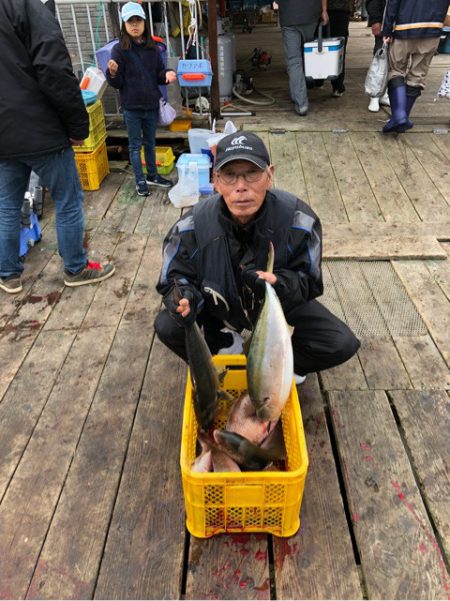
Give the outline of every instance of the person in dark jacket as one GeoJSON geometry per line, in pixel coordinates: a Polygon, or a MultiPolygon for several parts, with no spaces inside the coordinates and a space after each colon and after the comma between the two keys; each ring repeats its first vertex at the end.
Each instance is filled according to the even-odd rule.
{"type": "Polygon", "coordinates": [[[439,44],[441,31],[449,5],[449,0],[388,0],[382,34],[384,41],[390,43],[390,62],[388,91],[391,107],[392,116],[383,129],[383,133],[394,132],[401,133],[413,127],[413,123],[408,118],[415,102],[420,95],[425,86],[426,77],[433,57],[439,44]]]}
{"type": "Polygon", "coordinates": [[[0,0],[0,80],[2,84],[0,95],[0,289],[11,294],[22,291],[21,274],[25,267],[19,257],[21,209],[31,172],[35,172],[49,189],[56,208],[56,224],[58,248],[64,263],[64,281],[67,286],[75,286],[102,281],[113,274],[114,266],[89,262],[84,247],[83,195],[76,167],[72,145],[82,144],[89,133],[89,120],[59,25],[51,11],[39,0],[0,0]]]}
{"type": "Polygon", "coordinates": [[[345,63],[346,51],[349,34],[349,25],[350,17],[353,7],[353,0],[327,0],[327,9],[330,27],[330,37],[344,37],[344,48],[343,69],[339,76],[335,79],[331,80],[332,90],[332,97],[341,97],[345,91],[344,78],[345,80],[345,63]]]}
{"type": "Polygon", "coordinates": [[[172,184],[170,180],[162,177],[157,173],[155,150],[156,140],[156,131],[158,120],[160,92],[158,85],[175,82],[176,76],[174,71],[165,69],[160,53],[150,35],[143,8],[135,2],[128,2],[122,7],[121,14],[123,22],[119,42],[113,47],[106,74],[107,81],[120,92],[121,104],[128,133],[130,158],[136,182],[136,190],[139,196],[149,196],[148,185],[170,188],[172,184]],[[147,169],[147,179],[143,174],[141,158],[141,147],[143,144],[147,169]]]}
{"type": "MultiPolygon", "coordinates": [[[[366,8],[368,15],[368,24],[371,28],[374,39],[373,55],[382,48],[383,43],[382,30],[382,26],[385,6],[386,4],[386,0],[366,0],[366,8]]],[[[380,109],[380,105],[390,106],[389,98],[386,89],[386,92],[380,98],[376,97],[371,97],[369,103],[368,110],[372,112],[378,112],[380,109]]]]}
{"type": "Polygon", "coordinates": [[[307,204],[289,193],[271,188],[274,170],[267,150],[261,139],[253,133],[241,131],[222,138],[217,147],[214,182],[218,194],[200,202],[178,220],[168,233],[163,245],[163,262],[157,289],[163,295],[166,308],[160,312],[155,321],[155,330],[161,341],[180,357],[186,361],[184,325],[196,320],[204,327],[205,339],[212,353],[238,351],[238,333],[254,328],[265,293],[265,280],[272,284],[280,300],[288,323],[294,327],[292,338],[295,372],[300,378],[310,372],[323,370],[342,363],[354,355],[359,347],[359,342],[349,328],[315,299],[323,293],[321,262],[322,235],[320,220],[307,204]],[[275,246],[274,273],[266,273],[269,242],[275,246]],[[173,289],[176,281],[183,297],[178,304],[174,301],[173,289]],[[225,327],[233,332],[222,332],[225,327]]]}

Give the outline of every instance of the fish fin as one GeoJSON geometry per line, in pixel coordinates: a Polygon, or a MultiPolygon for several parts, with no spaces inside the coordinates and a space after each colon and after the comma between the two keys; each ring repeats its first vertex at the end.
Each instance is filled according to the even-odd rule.
{"type": "Polygon", "coordinates": [[[273,244],[270,240],[269,245],[269,251],[268,256],[267,269],[266,271],[273,274],[274,260],[275,253],[273,244]]]}
{"type": "Polygon", "coordinates": [[[293,335],[295,328],[295,327],[288,324],[288,331],[291,337],[293,335]]]}
{"type": "Polygon", "coordinates": [[[219,381],[221,385],[223,384],[225,377],[228,371],[228,369],[223,369],[223,370],[219,372],[219,369],[221,368],[216,367],[218,374],[219,381]]]}

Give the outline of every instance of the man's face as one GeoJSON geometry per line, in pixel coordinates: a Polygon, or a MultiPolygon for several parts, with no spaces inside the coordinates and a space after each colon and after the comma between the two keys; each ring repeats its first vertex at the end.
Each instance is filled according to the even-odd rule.
{"type": "Polygon", "coordinates": [[[216,189],[222,196],[234,220],[240,224],[244,225],[251,221],[262,205],[267,191],[271,187],[273,174],[273,166],[269,166],[267,169],[263,170],[252,163],[244,160],[236,160],[227,164],[219,171],[214,173],[214,185],[216,189]]]}

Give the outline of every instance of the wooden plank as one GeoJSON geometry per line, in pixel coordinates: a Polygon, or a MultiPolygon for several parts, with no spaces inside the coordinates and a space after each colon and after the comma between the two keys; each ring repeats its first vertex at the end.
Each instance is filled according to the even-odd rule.
{"type": "Polygon", "coordinates": [[[304,175],[295,136],[291,131],[283,134],[270,134],[270,143],[272,162],[275,168],[275,186],[287,191],[304,200],[307,201],[307,193],[304,175]]]}
{"type": "Polygon", "coordinates": [[[50,523],[87,414],[114,334],[114,329],[96,328],[79,333],[71,349],[38,422],[30,441],[0,506],[0,539],[9,552],[0,554],[0,571],[2,578],[0,595],[5,598],[25,598],[44,539],[50,523]],[[95,361],[86,360],[87,357],[95,357],[95,361]]]}
{"type": "Polygon", "coordinates": [[[348,134],[323,133],[323,138],[330,162],[333,168],[344,203],[349,220],[360,222],[383,221],[383,216],[354,150],[348,134]]]}
{"type": "Polygon", "coordinates": [[[134,177],[130,175],[126,177],[119,191],[116,195],[105,216],[102,222],[99,226],[99,231],[110,232],[121,232],[132,233],[139,219],[140,214],[145,203],[151,202],[151,197],[141,197],[136,194],[134,177]]]}
{"type": "Polygon", "coordinates": [[[419,217],[411,203],[395,173],[388,158],[384,153],[382,148],[383,140],[380,133],[352,132],[351,139],[368,180],[386,221],[396,221],[404,223],[420,222],[419,217]]]}
{"type": "MultiPolygon", "coordinates": [[[[105,283],[94,285],[89,285],[73,288],[65,287],[58,302],[55,306],[46,323],[44,329],[51,330],[78,328],[80,327],[94,298],[106,284],[105,283]]],[[[101,262],[111,258],[118,243],[120,236],[117,232],[108,234],[96,232],[92,232],[89,242],[89,258],[94,261],[98,260],[101,262]]],[[[118,274],[116,273],[112,279],[115,280],[118,274]]]]}
{"type": "Polygon", "coordinates": [[[274,557],[274,571],[277,599],[363,599],[356,564],[340,491],[333,454],[324,411],[322,395],[315,375],[309,375],[305,384],[299,387],[299,391],[309,455],[309,467],[301,512],[301,527],[296,535],[287,539],[273,537],[274,557]]]}
{"type": "Polygon", "coordinates": [[[139,267],[146,244],[147,238],[144,236],[133,234],[122,235],[114,252],[113,258],[116,268],[116,272],[114,276],[104,281],[98,289],[88,309],[83,322],[83,327],[107,326],[119,323],[130,290],[139,267]]]}
{"type": "Polygon", "coordinates": [[[436,134],[418,134],[412,133],[405,138],[405,142],[412,151],[420,162],[423,168],[427,173],[434,184],[449,205],[450,203],[450,175],[449,160],[435,143],[437,136],[436,134]]]}
{"type": "MultiPolygon", "coordinates": [[[[430,272],[441,289],[450,302],[450,260],[441,263],[441,261],[437,262],[431,261],[427,263],[427,267],[430,272]]],[[[449,257],[450,255],[450,245],[440,244],[446,252],[449,257]]]]}
{"type": "Polygon", "coordinates": [[[155,190],[151,198],[151,201],[145,204],[142,210],[141,214],[134,231],[138,234],[145,234],[153,238],[161,240],[161,253],[162,251],[162,241],[170,228],[180,216],[180,210],[174,207],[167,197],[167,191],[161,190],[155,190]]]}
{"type": "Polygon", "coordinates": [[[60,258],[54,255],[42,273],[42,277],[38,278],[28,294],[20,300],[20,305],[4,328],[0,329],[0,363],[2,367],[0,373],[0,399],[1,399],[34,342],[50,313],[52,308],[59,298],[64,285],[62,279],[60,258]]]}
{"type": "Polygon", "coordinates": [[[436,135],[434,139],[434,142],[436,145],[447,159],[449,162],[450,160],[450,137],[447,133],[447,135],[436,135]]]}
{"type": "Polygon", "coordinates": [[[326,391],[336,390],[340,391],[347,390],[368,390],[368,385],[358,355],[355,355],[345,363],[333,368],[320,372],[320,377],[323,389],[326,391]]]}
{"type": "MultiPolygon", "coordinates": [[[[447,555],[448,560],[450,556],[450,507],[448,501],[450,494],[450,482],[448,476],[448,467],[450,460],[448,437],[450,430],[450,402],[448,394],[442,391],[392,391],[390,395],[401,421],[401,426],[405,436],[406,442],[412,454],[414,467],[430,513],[447,555]]],[[[434,550],[428,546],[428,554],[434,550]]]]}
{"type": "Polygon", "coordinates": [[[135,420],[116,503],[110,527],[95,593],[96,599],[169,599],[180,598],[185,537],[183,504],[179,468],[182,404],[186,371],[186,365],[155,339],[135,420]]]}
{"type": "Polygon", "coordinates": [[[0,460],[0,500],[3,496],[12,476],[25,450],[34,429],[73,342],[76,332],[72,331],[60,332],[41,332],[12,382],[0,405],[0,439],[1,443],[0,460]]]}
{"type": "Polygon", "coordinates": [[[384,261],[394,259],[447,259],[447,254],[434,236],[392,237],[367,236],[361,239],[351,238],[344,239],[335,236],[334,231],[331,236],[325,236],[323,242],[323,257],[328,260],[335,259],[342,259],[375,260],[384,261]]]}
{"type": "Polygon", "coordinates": [[[308,199],[310,205],[319,216],[323,223],[335,223],[349,221],[344,205],[328,155],[326,151],[322,137],[320,133],[305,133],[296,133],[297,145],[303,167],[308,199]]]}
{"type": "Polygon", "coordinates": [[[270,585],[267,544],[267,536],[262,534],[236,534],[234,535],[223,535],[204,540],[191,537],[189,553],[185,599],[270,599],[270,585]]]}
{"type": "Polygon", "coordinates": [[[438,240],[450,240],[450,222],[420,222],[414,225],[408,224],[404,224],[398,222],[382,223],[380,222],[367,224],[363,223],[334,224],[332,228],[324,227],[324,235],[329,235],[337,239],[358,238],[365,238],[371,236],[375,238],[400,237],[413,238],[411,237],[433,236],[438,240]]]}
{"type": "Polygon", "coordinates": [[[159,296],[154,288],[147,285],[148,280],[155,282],[159,269],[160,244],[150,240],[147,246],[130,294],[104,370],[56,511],[33,577],[28,596],[34,598],[92,598],[109,522],[113,507],[133,419],[140,393],[153,336],[153,321],[159,306],[159,296]]]}
{"type": "Polygon", "coordinates": [[[431,221],[435,222],[441,220],[446,222],[450,222],[450,208],[430,177],[424,169],[407,143],[402,136],[386,136],[383,139],[383,149],[395,172],[410,200],[423,221],[431,221]]]}
{"type": "Polygon", "coordinates": [[[86,219],[91,220],[99,220],[104,217],[125,179],[125,174],[121,173],[110,173],[101,184],[101,187],[98,191],[85,194],[85,198],[84,207],[86,219]]]}
{"type": "Polygon", "coordinates": [[[368,386],[369,390],[386,389],[405,389],[413,387],[399,355],[391,339],[364,338],[358,353],[368,386]]]}
{"type": "Polygon", "coordinates": [[[449,302],[432,275],[423,262],[415,261],[395,261],[393,265],[418,310],[426,324],[433,339],[446,362],[450,367],[450,319],[449,302]]]}
{"type": "Polygon", "coordinates": [[[359,550],[368,599],[447,599],[449,582],[441,552],[430,523],[385,393],[381,391],[353,392],[329,392],[331,412],[356,540],[359,550]]]}
{"type": "Polygon", "coordinates": [[[447,365],[440,354],[430,336],[424,336],[404,337],[398,336],[394,336],[394,340],[395,344],[415,389],[441,390],[450,389],[450,374],[447,365]]]}

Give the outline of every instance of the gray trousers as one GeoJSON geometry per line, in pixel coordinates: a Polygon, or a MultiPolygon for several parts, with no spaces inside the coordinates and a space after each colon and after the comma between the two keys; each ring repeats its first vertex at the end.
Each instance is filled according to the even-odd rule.
{"type": "Polygon", "coordinates": [[[295,105],[295,109],[298,113],[308,111],[308,97],[303,64],[303,46],[305,42],[313,41],[317,23],[313,23],[291,26],[286,26],[281,28],[289,80],[290,92],[291,98],[295,105]]]}

